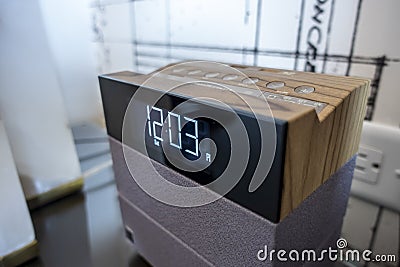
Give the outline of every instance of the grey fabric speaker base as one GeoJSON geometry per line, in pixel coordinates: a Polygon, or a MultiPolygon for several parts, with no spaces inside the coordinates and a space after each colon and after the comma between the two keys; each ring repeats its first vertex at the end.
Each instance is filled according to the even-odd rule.
{"type": "MultiPolygon", "coordinates": [[[[339,235],[348,199],[355,162],[355,156],[331,177],[290,214],[278,224],[273,223],[225,198],[220,199],[210,204],[194,208],[180,208],[167,205],[154,199],[142,191],[131,176],[124,159],[135,162],[135,166],[144,175],[153,175],[151,171],[144,169],[141,161],[146,160],[144,156],[131,149],[125,149],[125,157],[122,149],[122,144],[111,137],[110,142],[124,223],[134,232],[134,239],[140,253],[154,266],[278,266],[282,265],[293,266],[300,266],[305,264],[301,262],[258,261],[257,252],[267,244],[268,250],[277,249],[295,250],[314,249],[321,249],[330,243],[334,245],[339,235]]],[[[154,161],[155,168],[167,179],[178,184],[196,185],[192,181],[154,161]]],[[[307,264],[325,266],[330,262],[307,264]]]]}

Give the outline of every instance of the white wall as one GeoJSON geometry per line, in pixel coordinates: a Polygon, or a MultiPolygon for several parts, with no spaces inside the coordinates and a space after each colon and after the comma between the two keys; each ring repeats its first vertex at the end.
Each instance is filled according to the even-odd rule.
{"type": "Polygon", "coordinates": [[[91,14],[89,6],[90,0],[39,0],[50,49],[52,53],[55,64],[55,70],[58,76],[63,95],[69,122],[72,126],[78,124],[85,122],[100,122],[102,118],[102,109],[96,69],[95,54],[92,43],[91,14]]]}
{"type": "Polygon", "coordinates": [[[66,113],[61,88],[46,36],[41,10],[37,0],[27,0],[11,1],[1,0],[0,16],[1,20],[0,27],[0,113],[7,131],[18,171],[21,176],[26,178],[23,183],[25,191],[27,197],[35,196],[76,178],[80,177],[80,167],[66,113]]]}
{"type": "MultiPolygon", "coordinates": [[[[385,55],[391,58],[400,58],[400,21],[399,17],[400,5],[400,1],[396,0],[374,1],[376,0],[364,0],[365,7],[362,11],[362,15],[360,19],[360,28],[356,45],[355,50],[357,54],[366,55],[385,55]]],[[[387,67],[384,68],[377,100],[375,114],[373,120],[385,124],[400,127],[400,107],[399,103],[400,97],[400,62],[389,62],[387,67]]]]}

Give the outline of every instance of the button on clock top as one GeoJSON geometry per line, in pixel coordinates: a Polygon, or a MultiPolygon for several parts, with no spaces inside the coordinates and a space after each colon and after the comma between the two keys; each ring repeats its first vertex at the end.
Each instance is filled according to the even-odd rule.
{"type": "Polygon", "coordinates": [[[276,89],[281,88],[285,86],[285,83],[281,81],[273,81],[271,82],[270,82],[265,86],[269,89],[276,89]]]}
{"type": "Polygon", "coordinates": [[[301,94],[307,94],[311,93],[315,91],[315,88],[310,86],[302,85],[304,86],[299,86],[295,88],[295,92],[301,94]]]}

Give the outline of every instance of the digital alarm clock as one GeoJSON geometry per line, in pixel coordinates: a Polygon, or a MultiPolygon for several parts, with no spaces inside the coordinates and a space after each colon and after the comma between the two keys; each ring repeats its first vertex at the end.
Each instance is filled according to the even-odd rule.
{"type": "Polygon", "coordinates": [[[107,130],[110,137],[149,158],[181,174],[201,185],[209,185],[225,173],[233,156],[240,157],[243,152],[243,171],[230,176],[237,181],[227,193],[217,187],[212,188],[215,192],[258,215],[276,223],[284,218],[356,153],[365,106],[369,82],[360,78],[337,77],[296,72],[232,65],[224,67],[199,62],[189,63],[173,64],[147,75],[125,72],[103,75],[99,77],[107,130]],[[243,125],[246,135],[242,143],[248,142],[248,158],[245,150],[238,149],[241,142],[233,142],[229,132],[239,132],[239,125],[243,125]],[[259,180],[253,176],[264,164],[267,170],[259,180]]]}

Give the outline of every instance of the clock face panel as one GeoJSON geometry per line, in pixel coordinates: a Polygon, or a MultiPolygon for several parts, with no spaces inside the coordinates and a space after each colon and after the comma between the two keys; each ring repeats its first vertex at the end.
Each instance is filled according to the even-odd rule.
{"type": "Polygon", "coordinates": [[[128,112],[131,112],[130,121],[123,127],[128,127],[132,134],[124,135],[123,142],[162,164],[182,173],[191,178],[202,185],[207,184],[218,178],[225,169],[229,161],[231,150],[231,143],[228,134],[223,126],[218,122],[210,118],[202,117],[197,117],[195,114],[206,108],[216,110],[213,112],[225,112],[212,107],[206,107],[202,104],[193,102],[189,103],[186,99],[178,96],[167,94],[161,95],[158,101],[152,105],[147,97],[147,94],[158,94],[150,89],[140,89],[149,91],[131,100],[128,112]],[[185,106],[179,106],[184,102],[185,106]],[[141,145],[144,141],[145,146],[141,145]],[[145,151],[141,150],[145,147],[145,151]]]}
{"type": "Polygon", "coordinates": [[[226,125],[234,127],[237,122],[232,114],[233,112],[244,126],[248,136],[250,152],[246,168],[239,182],[225,197],[262,216],[274,222],[279,221],[280,201],[282,187],[283,167],[287,124],[285,121],[275,120],[275,125],[271,125],[271,121],[257,121],[252,114],[222,109],[214,105],[209,105],[203,102],[190,101],[187,97],[177,94],[161,92],[153,89],[145,88],[140,88],[140,95],[136,94],[139,86],[104,77],[100,77],[100,83],[108,134],[119,141],[171,169],[175,170],[200,184],[204,185],[214,181],[225,171],[231,157],[232,143],[226,129],[226,125]],[[266,179],[255,192],[249,192],[249,185],[259,161],[261,149],[260,145],[261,135],[258,123],[262,123],[266,127],[275,127],[277,134],[275,158],[266,179]],[[225,127],[218,121],[206,116],[201,116],[205,111],[226,118],[225,127]],[[122,132],[122,128],[130,130],[122,132]],[[155,98],[159,99],[154,102],[155,98]]]}

